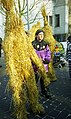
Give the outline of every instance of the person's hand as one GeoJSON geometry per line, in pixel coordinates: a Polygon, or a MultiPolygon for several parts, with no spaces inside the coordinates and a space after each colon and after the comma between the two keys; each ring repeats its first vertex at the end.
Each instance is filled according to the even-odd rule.
{"type": "Polygon", "coordinates": [[[49,64],[50,62],[50,61],[46,59],[42,62],[45,64],[49,64]]]}

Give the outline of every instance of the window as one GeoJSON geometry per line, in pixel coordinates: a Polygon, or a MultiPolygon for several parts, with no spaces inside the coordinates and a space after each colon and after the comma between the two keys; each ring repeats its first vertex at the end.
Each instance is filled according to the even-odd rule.
{"type": "Polygon", "coordinates": [[[55,16],[55,27],[60,27],[60,16],[61,15],[57,14],[55,16]]]}
{"type": "Polygon", "coordinates": [[[49,25],[52,26],[52,16],[49,16],[49,25]]]}

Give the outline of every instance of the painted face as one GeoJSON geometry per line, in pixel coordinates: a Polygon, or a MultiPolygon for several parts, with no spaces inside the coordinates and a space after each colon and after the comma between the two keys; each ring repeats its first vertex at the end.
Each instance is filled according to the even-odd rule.
{"type": "Polygon", "coordinates": [[[43,41],[44,35],[44,34],[45,33],[41,32],[37,35],[37,40],[41,41],[42,39],[43,41]]]}

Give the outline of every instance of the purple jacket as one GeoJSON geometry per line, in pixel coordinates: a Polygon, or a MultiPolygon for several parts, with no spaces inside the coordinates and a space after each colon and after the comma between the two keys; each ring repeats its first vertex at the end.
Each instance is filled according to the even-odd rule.
{"type": "MultiPolygon", "coordinates": [[[[42,40],[41,42],[40,42],[36,40],[35,39],[32,43],[35,50],[39,58],[41,58],[44,65],[44,67],[47,73],[48,71],[48,65],[51,59],[51,52],[49,48],[49,47],[46,42],[42,40]]],[[[34,70],[37,71],[36,67],[34,65],[34,70]]]]}

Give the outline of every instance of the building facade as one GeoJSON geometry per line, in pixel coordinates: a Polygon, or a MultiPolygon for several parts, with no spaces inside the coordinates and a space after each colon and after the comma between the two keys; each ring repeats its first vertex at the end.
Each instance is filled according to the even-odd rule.
{"type": "Polygon", "coordinates": [[[52,27],[53,35],[57,41],[62,42],[66,41],[67,38],[70,33],[71,35],[71,1],[69,0],[52,0],[53,9],[52,12],[52,27]]]}

